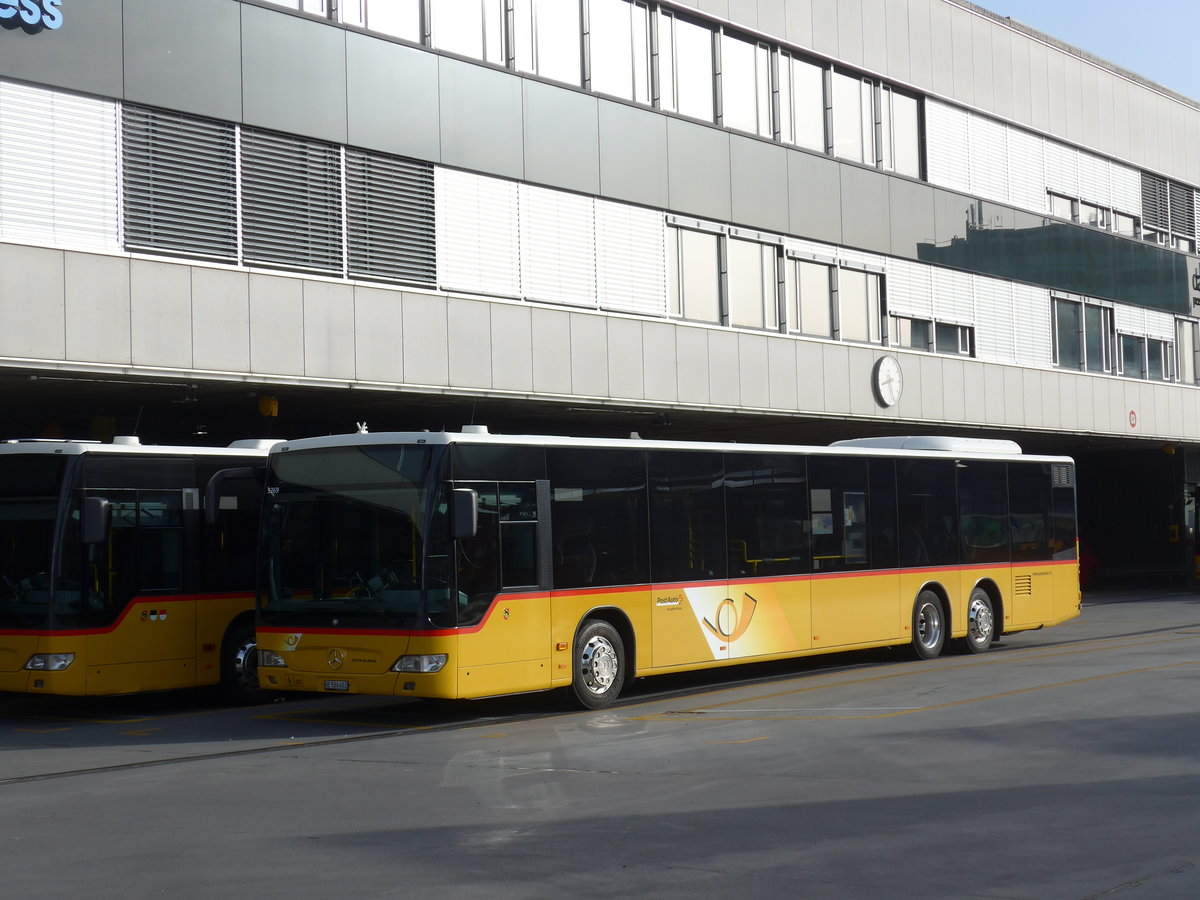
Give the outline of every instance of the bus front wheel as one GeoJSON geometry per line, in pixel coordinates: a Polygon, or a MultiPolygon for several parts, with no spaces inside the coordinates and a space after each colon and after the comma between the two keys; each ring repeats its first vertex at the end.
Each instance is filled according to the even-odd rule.
{"type": "Polygon", "coordinates": [[[221,694],[228,703],[247,704],[261,702],[266,696],[266,692],[260,689],[257,673],[257,652],[255,628],[252,621],[244,620],[234,624],[226,635],[222,645],[221,662],[221,694]]]}
{"type": "Polygon", "coordinates": [[[932,590],[922,590],[918,596],[913,608],[912,625],[912,646],[915,653],[920,659],[932,659],[939,655],[945,643],[945,619],[943,606],[940,598],[932,590]]]}
{"type": "Polygon", "coordinates": [[[574,699],[584,708],[599,709],[609,706],[617,697],[620,692],[625,675],[625,663],[623,643],[616,629],[610,623],[597,619],[586,620],[577,634],[574,647],[574,669],[571,689],[574,699]]]}

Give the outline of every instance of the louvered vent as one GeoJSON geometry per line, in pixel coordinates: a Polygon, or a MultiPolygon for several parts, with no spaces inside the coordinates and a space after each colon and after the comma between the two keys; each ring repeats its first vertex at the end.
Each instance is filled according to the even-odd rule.
{"type": "Polygon", "coordinates": [[[341,152],[337,146],[296,137],[242,128],[243,258],[248,263],[259,262],[283,267],[343,273],[341,186],[341,152]]]}
{"type": "Polygon", "coordinates": [[[1191,237],[1195,237],[1195,211],[1194,194],[1191,188],[1185,186],[1175,182],[1169,183],[1171,229],[1174,233],[1191,237]]]}
{"type": "Polygon", "coordinates": [[[348,268],[351,275],[431,285],[436,284],[436,230],[433,169],[432,165],[355,149],[346,149],[346,184],[348,268]]]}
{"type": "Polygon", "coordinates": [[[122,115],[124,219],[124,243],[127,248],[169,252],[230,260],[237,260],[236,145],[234,125],[125,104],[122,115]]]}
{"type": "Polygon", "coordinates": [[[1017,596],[1032,596],[1033,592],[1032,587],[1032,575],[1018,575],[1014,577],[1014,594],[1017,596]]]}
{"type": "Polygon", "coordinates": [[[1074,467],[1068,464],[1051,464],[1051,478],[1052,486],[1057,487],[1070,487],[1074,486],[1074,467]]]}
{"type": "Polygon", "coordinates": [[[1147,172],[1142,172],[1142,214],[1145,224],[1158,229],[1169,230],[1169,193],[1167,180],[1147,172]]]}

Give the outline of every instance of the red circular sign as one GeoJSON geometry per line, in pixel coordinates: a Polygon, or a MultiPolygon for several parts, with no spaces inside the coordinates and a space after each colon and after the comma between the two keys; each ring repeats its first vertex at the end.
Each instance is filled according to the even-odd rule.
{"type": "Polygon", "coordinates": [[[1129,414],[1129,421],[1130,427],[1137,428],[1137,415],[1135,410],[1131,410],[1129,414]]]}

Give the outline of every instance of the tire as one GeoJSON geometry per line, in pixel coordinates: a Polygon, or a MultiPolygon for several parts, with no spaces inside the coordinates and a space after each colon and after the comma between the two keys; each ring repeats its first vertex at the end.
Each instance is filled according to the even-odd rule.
{"type": "Polygon", "coordinates": [[[916,656],[921,659],[933,659],[941,653],[945,643],[945,613],[941,599],[932,590],[922,590],[914,605],[912,619],[912,647],[916,656]]]}
{"type": "Polygon", "coordinates": [[[613,704],[622,689],[625,677],[625,656],[621,637],[613,626],[603,620],[591,619],[585,621],[576,635],[573,653],[573,673],[571,693],[575,701],[585,709],[601,709],[613,704]]]}
{"type": "Polygon", "coordinates": [[[972,653],[984,653],[989,649],[996,636],[994,608],[990,595],[983,588],[977,587],[971,593],[967,610],[967,633],[962,643],[965,650],[972,653]]]}
{"type": "Polygon", "coordinates": [[[252,621],[242,619],[231,626],[222,644],[220,691],[223,699],[230,704],[244,705],[262,702],[267,698],[267,692],[260,688],[257,673],[257,651],[255,629],[252,621]]]}

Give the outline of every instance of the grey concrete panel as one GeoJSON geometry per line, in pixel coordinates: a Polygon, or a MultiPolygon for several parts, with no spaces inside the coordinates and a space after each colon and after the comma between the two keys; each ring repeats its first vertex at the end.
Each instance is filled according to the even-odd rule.
{"type": "MultiPolygon", "coordinates": [[[[1049,121],[1047,129],[1051,134],[1061,137],[1066,137],[1068,114],[1066,108],[1066,60],[1064,54],[1060,51],[1049,49],[1046,56],[1046,85],[1049,107],[1049,121]]],[[[1035,82],[1034,91],[1038,90],[1035,82]]]]}
{"type": "MultiPolygon", "coordinates": [[[[1027,126],[1032,126],[1033,104],[1031,92],[1030,41],[1014,36],[1008,42],[1010,53],[1009,67],[1011,82],[1011,116],[1015,121],[1027,126]]],[[[1001,76],[997,73],[998,83],[1001,76]]]]}
{"type": "Polygon", "coordinates": [[[950,16],[952,51],[953,81],[953,97],[962,103],[975,105],[975,67],[973,59],[975,44],[973,24],[974,15],[962,9],[947,5],[950,16]]]}
{"type": "Polygon", "coordinates": [[[888,178],[889,200],[888,208],[890,228],[890,251],[893,255],[914,259],[918,259],[918,244],[932,242],[936,236],[934,191],[927,185],[898,178],[888,178]]]}
{"type": "MultiPolygon", "coordinates": [[[[1172,130],[1172,137],[1171,144],[1174,149],[1173,160],[1173,172],[1176,178],[1188,180],[1190,167],[1189,160],[1196,156],[1196,148],[1188,144],[1189,128],[1189,123],[1194,123],[1198,115],[1193,111],[1190,115],[1186,108],[1177,102],[1171,101],[1169,107],[1171,112],[1172,130]]],[[[1194,185],[1196,179],[1189,179],[1194,185]]]]}
{"type": "MultiPolygon", "coordinates": [[[[450,386],[457,388],[463,387],[489,389],[493,388],[493,354],[491,316],[492,305],[489,301],[452,297],[447,300],[447,318],[449,357],[448,366],[450,386]]],[[[502,353],[504,348],[498,348],[502,353]]]]}
{"type": "Polygon", "coordinates": [[[1032,428],[1041,428],[1046,426],[1044,411],[1046,387],[1043,383],[1042,371],[1025,368],[1019,370],[1022,375],[1022,382],[1021,389],[1023,395],[1025,426],[1032,428]]]}
{"type": "Polygon", "coordinates": [[[347,140],[346,57],[346,31],[272,9],[242,5],[243,116],[245,124],[341,143],[347,140]]]}
{"type": "Polygon", "coordinates": [[[435,162],[440,161],[440,129],[438,99],[439,57],[424,51],[349,31],[346,36],[347,141],[354,146],[435,162]]]}
{"type": "MultiPolygon", "coordinates": [[[[130,305],[129,260],[124,258],[68,252],[62,258],[63,291],[65,300],[65,359],[78,362],[87,361],[115,364],[129,364],[132,360],[130,342],[130,305]]],[[[25,331],[23,323],[0,312],[0,320],[5,323],[4,331],[15,331],[18,335],[25,331]]],[[[37,338],[37,332],[30,329],[28,337],[37,338]]],[[[29,339],[23,335],[21,343],[29,339]]]]}
{"type": "MultiPolygon", "coordinates": [[[[891,71],[888,50],[888,24],[886,12],[887,0],[861,0],[858,4],[861,19],[863,58],[866,64],[873,69],[881,70],[891,78],[901,78],[891,71]]],[[[840,16],[840,22],[845,20],[840,16]]]]}
{"type": "Polygon", "coordinates": [[[1123,79],[1119,79],[1114,82],[1114,125],[1116,132],[1116,152],[1120,158],[1128,160],[1140,159],[1142,147],[1142,132],[1139,109],[1135,128],[1134,111],[1131,100],[1131,85],[1123,79]]]}
{"type": "Polygon", "coordinates": [[[876,361],[885,353],[881,348],[877,348],[867,358],[864,364],[855,364],[852,376],[855,391],[864,393],[875,415],[912,421],[920,421],[928,404],[927,393],[933,385],[926,386],[926,372],[924,367],[928,354],[910,353],[895,354],[901,366],[905,383],[899,402],[891,408],[881,406],[875,396],[872,375],[876,361]]]}
{"type": "Polygon", "coordinates": [[[809,48],[814,47],[813,32],[813,0],[786,0],[785,13],[785,28],[784,35],[788,41],[800,47],[809,48]]]}
{"type": "MultiPolygon", "coordinates": [[[[726,17],[734,23],[754,29],[765,30],[769,33],[777,35],[782,33],[782,29],[772,31],[766,28],[760,21],[760,0],[727,0],[727,10],[726,17]]],[[[779,9],[782,19],[782,6],[775,0],[770,5],[779,9]]]]}
{"type": "Polygon", "coordinates": [[[598,101],[595,96],[530,80],[523,80],[524,124],[524,177],[530,182],[593,194],[598,193],[600,183],[598,101]]]}
{"type": "Polygon", "coordinates": [[[849,349],[845,344],[826,343],[821,345],[822,363],[824,374],[824,408],[827,413],[836,413],[847,414],[851,412],[850,384],[851,373],[849,366],[849,349]]]}
{"type": "Polygon", "coordinates": [[[984,111],[995,112],[995,104],[992,32],[1000,29],[989,21],[977,16],[971,16],[972,65],[973,81],[972,88],[975,105],[984,111]]]}
{"type": "Polygon", "coordinates": [[[243,373],[250,373],[250,321],[248,275],[243,272],[197,266],[193,266],[191,273],[193,365],[198,369],[243,373]]]}
{"type": "MultiPolygon", "coordinates": [[[[951,422],[981,423],[989,421],[986,410],[987,404],[984,375],[985,363],[964,363],[957,383],[961,384],[962,408],[960,416],[954,417],[954,405],[953,388],[947,392],[946,402],[947,420],[951,422]]],[[[952,373],[953,367],[948,360],[944,370],[945,384],[948,388],[956,381],[952,373]]]]}
{"type": "Polygon", "coordinates": [[[732,219],[735,223],[760,229],[781,232],[788,231],[790,223],[787,185],[788,181],[788,156],[792,151],[778,145],[738,135],[730,135],[732,219]]]}
{"type": "Polygon", "coordinates": [[[362,287],[356,287],[354,297],[355,356],[356,378],[361,381],[399,384],[404,382],[403,359],[403,294],[396,290],[362,287]]]}
{"type": "Polygon", "coordinates": [[[1098,70],[1093,66],[1084,64],[1080,68],[1081,78],[1080,82],[1082,125],[1083,140],[1086,146],[1099,149],[1100,131],[1100,117],[1099,106],[1100,102],[1098,70]]]}
{"type": "Polygon", "coordinates": [[[1024,407],[1024,383],[1021,369],[1013,366],[1005,366],[1001,369],[1004,382],[1004,396],[1003,405],[1005,422],[1010,425],[1020,427],[1026,425],[1026,415],[1024,407]]]}
{"type": "Polygon", "coordinates": [[[0,76],[111,97],[121,97],[123,92],[122,49],[122,0],[90,0],[64,4],[60,11],[62,15],[61,27],[28,34],[22,29],[0,29],[0,76]]]}
{"type": "Polygon", "coordinates": [[[563,311],[533,306],[531,310],[533,385],[534,391],[541,394],[552,394],[569,395],[572,389],[571,372],[571,316],[563,311]]]}
{"type": "Polygon", "coordinates": [[[1049,57],[1052,51],[1043,44],[1030,41],[1021,43],[1028,48],[1029,56],[1031,115],[1029,122],[1035,129],[1045,132],[1049,130],[1051,118],[1048,81],[1049,77],[1049,57]]]}
{"type": "Polygon", "coordinates": [[[1075,407],[1077,418],[1077,430],[1086,433],[1095,431],[1094,406],[1094,390],[1099,378],[1081,375],[1076,377],[1076,400],[1075,407]]]}
{"type": "Polygon", "coordinates": [[[840,56],[838,25],[839,0],[810,0],[812,12],[812,30],[811,47],[818,52],[836,58],[840,56]]]}
{"type": "Polygon", "coordinates": [[[945,358],[942,363],[942,390],[943,420],[949,423],[967,422],[969,418],[968,413],[966,378],[965,374],[968,367],[974,371],[978,371],[979,363],[968,363],[956,358],[945,358]]]}
{"type": "Polygon", "coordinates": [[[887,70],[890,77],[905,82],[911,81],[911,62],[909,28],[910,18],[906,2],[891,2],[882,4],[885,21],[885,31],[887,70]]]}
{"type": "MultiPolygon", "coordinates": [[[[1121,404],[1114,404],[1113,397],[1113,390],[1114,384],[1118,384],[1114,379],[1106,378],[1098,378],[1092,393],[1092,420],[1096,425],[1097,430],[1101,432],[1113,430],[1115,423],[1124,419],[1125,413],[1124,409],[1114,412],[1116,406],[1123,406],[1123,389],[1120,393],[1121,404]]],[[[1056,423],[1045,421],[1045,425],[1049,426],[1056,423]]],[[[1051,401],[1047,400],[1045,406],[1049,406],[1051,401]]],[[[1043,383],[1045,378],[1043,373],[1043,383]]]]}
{"type": "MultiPolygon", "coordinates": [[[[934,68],[933,29],[931,18],[931,6],[934,0],[907,0],[907,11],[908,47],[911,84],[926,90],[935,90],[934,68]]],[[[889,4],[889,9],[895,8],[899,14],[903,14],[904,8],[903,4],[889,4]]],[[[949,54],[949,44],[938,49],[938,54],[949,54]]]]}
{"type": "Polygon", "coordinates": [[[1116,147],[1114,87],[1116,76],[1101,70],[1097,73],[1096,89],[1097,93],[1097,148],[1107,155],[1112,155],[1116,153],[1116,147]]]}
{"type": "Polygon", "coordinates": [[[787,0],[757,0],[757,27],[761,32],[778,37],[785,37],[788,31],[787,26],[787,0]]]}
{"type": "Polygon", "coordinates": [[[304,355],[304,374],[310,377],[335,378],[351,380],[355,377],[355,363],[354,294],[352,285],[318,281],[304,281],[303,286],[304,355]]]}
{"type": "Polygon", "coordinates": [[[730,133],[704,126],[672,118],[668,122],[668,165],[669,207],[672,211],[728,221],[732,216],[730,177],[730,133]]]}
{"type": "Polygon", "coordinates": [[[124,0],[124,98],[131,101],[231,121],[242,121],[241,51],[241,27],[240,6],[224,0],[195,0],[168,2],[161,0],[124,0]]]}
{"type": "Polygon", "coordinates": [[[441,151],[443,164],[513,178],[522,178],[524,173],[521,79],[514,75],[442,56],[439,60],[441,151]]]}
{"type": "Polygon", "coordinates": [[[614,398],[640,400],[645,396],[645,390],[643,333],[641,322],[631,318],[607,317],[608,395],[614,398]]]}
{"type": "Polygon", "coordinates": [[[769,390],[768,405],[772,408],[782,410],[796,410],[798,405],[796,356],[798,341],[790,337],[780,336],[769,339],[767,348],[768,352],[767,364],[768,368],[769,390]]]}
{"type": "Polygon", "coordinates": [[[841,164],[825,157],[800,151],[791,151],[788,155],[788,189],[791,234],[831,243],[840,243],[842,239],[841,164]]]}
{"type": "Polygon", "coordinates": [[[643,394],[646,399],[673,404],[678,398],[678,384],[679,372],[677,364],[676,335],[678,328],[669,322],[642,322],[643,382],[643,394]]]}
{"type": "Polygon", "coordinates": [[[730,4],[731,0],[697,0],[692,5],[702,12],[725,19],[729,18],[730,4]]]}
{"type": "Polygon", "coordinates": [[[1070,141],[1083,142],[1085,138],[1083,122],[1084,117],[1082,83],[1082,70],[1086,64],[1067,55],[1063,60],[1064,88],[1066,115],[1066,136],[1070,141]]]}
{"type": "Polygon", "coordinates": [[[300,279],[252,273],[249,278],[251,370],[258,373],[300,376],[304,373],[303,318],[303,283],[300,279]]]}
{"type": "Polygon", "coordinates": [[[491,309],[491,345],[501,351],[492,355],[492,385],[499,390],[528,392],[533,390],[533,344],[531,307],[521,304],[494,303],[491,309]]]}
{"type": "Polygon", "coordinates": [[[403,298],[403,366],[405,383],[444,386],[449,385],[449,357],[451,349],[449,343],[447,301],[444,297],[410,293],[404,293],[403,298]]]}
{"type": "MultiPolygon", "coordinates": [[[[797,409],[804,412],[821,413],[826,412],[825,383],[827,377],[824,354],[825,343],[798,339],[795,345],[796,355],[797,409]]],[[[840,373],[836,376],[831,372],[828,377],[841,377],[840,373]]]]}
{"type": "Polygon", "coordinates": [[[739,333],[730,330],[714,328],[707,330],[709,362],[709,402],[715,405],[727,407],[737,407],[741,402],[740,377],[740,348],[739,333]]]}
{"type": "Polygon", "coordinates": [[[851,165],[841,165],[841,185],[843,236],[843,243],[849,246],[881,253],[891,253],[891,227],[889,185],[890,178],[883,173],[851,165]]]}
{"type": "MultiPolygon", "coordinates": [[[[881,407],[875,397],[871,377],[876,361],[884,354],[881,348],[864,346],[855,344],[847,344],[846,364],[847,368],[846,384],[849,395],[850,411],[855,416],[872,416],[896,412],[881,407]]],[[[901,402],[910,401],[916,415],[920,410],[919,391],[911,391],[902,396],[901,402]]]]}
{"type": "Polygon", "coordinates": [[[985,406],[984,413],[985,421],[989,424],[1007,424],[1005,402],[1005,387],[1004,370],[1002,366],[984,364],[984,388],[985,406]]]}
{"type": "Polygon", "coordinates": [[[1185,177],[1188,182],[1193,185],[1200,184],[1200,116],[1190,115],[1186,115],[1185,130],[1185,139],[1187,151],[1186,163],[1187,167],[1185,177]]]}
{"type": "MultiPolygon", "coordinates": [[[[933,91],[947,97],[955,97],[954,21],[952,15],[952,8],[940,0],[929,0],[928,8],[929,16],[929,55],[931,66],[931,82],[933,91]]],[[[914,61],[918,51],[914,43],[914,61]]],[[[911,0],[916,4],[922,0],[911,0]]]]}
{"type": "Polygon", "coordinates": [[[1011,119],[1014,111],[1013,35],[1007,29],[994,25],[988,25],[991,39],[992,87],[993,91],[992,108],[997,115],[1011,119]]]}
{"type": "Polygon", "coordinates": [[[570,312],[570,344],[571,393],[575,395],[609,397],[609,356],[607,323],[605,316],[570,312]]]}
{"type": "MultiPolygon", "coordinates": [[[[915,371],[917,376],[915,385],[920,401],[920,417],[926,421],[935,422],[944,420],[946,407],[944,396],[944,358],[933,354],[921,354],[914,357],[904,356],[900,360],[905,372],[915,371]]],[[[906,393],[911,389],[906,387],[906,393]]]]}
{"type": "Polygon", "coordinates": [[[707,328],[679,325],[676,329],[677,380],[679,401],[687,403],[708,403],[710,399],[709,385],[711,367],[707,328]]]}
{"type": "Polygon", "coordinates": [[[838,38],[838,48],[837,57],[843,62],[860,66],[864,64],[864,19],[863,0],[837,0],[836,10],[838,38]]]}
{"type": "MultiPolygon", "coordinates": [[[[765,408],[771,406],[771,393],[769,357],[772,338],[765,334],[741,332],[738,336],[738,379],[740,391],[740,405],[744,407],[765,408]]],[[[775,340],[787,340],[782,337],[775,340]]]]}
{"type": "Polygon", "coordinates": [[[662,208],[668,205],[667,142],[667,117],[651,111],[598,98],[600,189],[605,197],[662,208]]]}
{"type": "Polygon", "coordinates": [[[190,267],[140,260],[130,260],[130,338],[132,364],[140,366],[192,368],[191,289],[190,267]]]}
{"type": "Polygon", "coordinates": [[[1081,376],[1057,372],[1059,406],[1058,411],[1058,419],[1054,426],[1061,430],[1074,431],[1078,429],[1078,383],[1081,376]]]}
{"type": "Polygon", "coordinates": [[[1174,389],[1162,384],[1147,385],[1147,390],[1151,397],[1155,417],[1153,423],[1154,430],[1152,433],[1166,434],[1177,433],[1178,426],[1170,420],[1171,407],[1169,398],[1174,389]]]}

